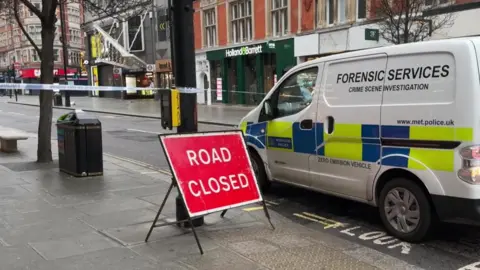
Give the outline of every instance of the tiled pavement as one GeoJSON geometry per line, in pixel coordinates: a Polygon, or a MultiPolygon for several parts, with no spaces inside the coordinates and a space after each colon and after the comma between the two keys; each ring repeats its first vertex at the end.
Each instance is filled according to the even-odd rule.
{"type": "MultiPolygon", "coordinates": [[[[149,242],[144,244],[144,239],[168,186],[169,176],[108,156],[104,156],[104,176],[92,178],[73,178],[58,172],[56,163],[49,165],[39,165],[33,162],[36,149],[35,137],[19,142],[20,154],[0,154],[0,269],[70,270],[89,269],[101,270],[192,269],[227,269],[231,270],[266,269],[416,269],[402,261],[325,233],[314,231],[295,223],[272,211],[272,220],[276,227],[273,232],[268,225],[262,211],[244,211],[240,209],[230,210],[223,220],[216,213],[205,217],[206,225],[199,228],[198,232],[205,254],[200,256],[193,236],[189,231],[173,226],[155,228],[149,242]]],[[[174,217],[174,193],[168,201],[164,217],[174,217]]],[[[56,141],[51,144],[56,148],[56,141]]]]}

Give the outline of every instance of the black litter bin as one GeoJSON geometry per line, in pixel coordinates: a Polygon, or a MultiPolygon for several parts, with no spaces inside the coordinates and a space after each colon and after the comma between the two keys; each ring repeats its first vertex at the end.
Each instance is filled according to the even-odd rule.
{"type": "Polygon", "coordinates": [[[78,177],[96,176],[103,175],[103,159],[101,122],[94,116],[81,111],[75,111],[60,117],[57,122],[57,136],[58,144],[59,166],[60,171],[78,177]]]}
{"type": "Polygon", "coordinates": [[[56,106],[62,106],[62,96],[61,94],[57,92],[57,94],[56,92],[53,96],[53,105],[56,106]]]}

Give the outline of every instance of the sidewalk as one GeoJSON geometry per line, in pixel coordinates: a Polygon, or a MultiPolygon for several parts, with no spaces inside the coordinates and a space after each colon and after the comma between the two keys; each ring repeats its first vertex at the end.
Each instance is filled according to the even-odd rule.
{"type": "MultiPolygon", "coordinates": [[[[394,258],[325,233],[311,230],[299,224],[294,223],[273,211],[271,213],[276,230],[272,231],[268,225],[262,211],[244,211],[240,209],[229,210],[223,220],[218,213],[205,217],[206,225],[199,228],[199,236],[205,252],[203,256],[199,254],[194,238],[190,232],[174,226],[155,228],[148,243],[144,243],[144,239],[168,186],[169,177],[156,171],[127,162],[112,156],[104,156],[104,176],[93,178],[74,178],[58,172],[57,163],[40,165],[33,162],[36,151],[36,138],[19,142],[20,154],[0,154],[0,253],[1,269],[70,270],[105,270],[190,269],[220,270],[279,269],[300,270],[315,269],[415,269],[414,267],[394,258]]],[[[174,217],[174,200],[176,193],[169,197],[164,215],[174,217]]],[[[55,140],[52,144],[55,159],[57,159],[55,140]]]]}
{"type": "MultiPolygon", "coordinates": [[[[70,108],[81,109],[85,111],[99,112],[103,112],[115,114],[154,118],[160,118],[160,106],[159,101],[151,100],[125,100],[110,98],[80,97],[71,97],[71,100],[76,104],[70,108]]],[[[228,125],[226,126],[238,125],[240,120],[254,107],[216,104],[210,106],[198,104],[198,123],[228,125]]],[[[18,103],[13,99],[9,100],[9,103],[16,103],[26,105],[33,105],[38,106],[39,102],[38,96],[18,96],[18,103]]]]}

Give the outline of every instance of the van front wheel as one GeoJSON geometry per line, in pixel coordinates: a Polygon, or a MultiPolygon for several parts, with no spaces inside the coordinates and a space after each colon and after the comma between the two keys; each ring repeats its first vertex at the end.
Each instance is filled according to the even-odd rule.
{"type": "Polygon", "coordinates": [[[402,240],[410,242],[417,242],[421,241],[428,235],[432,222],[432,207],[424,191],[414,182],[408,179],[402,178],[396,178],[386,183],[381,192],[379,198],[379,210],[381,219],[387,230],[390,234],[402,240]]]}
{"type": "Polygon", "coordinates": [[[271,184],[271,183],[268,178],[266,172],[263,162],[259,155],[255,152],[251,150],[249,150],[250,158],[257,182],[262,192],[266,192],[269,188],[271,184]]]}

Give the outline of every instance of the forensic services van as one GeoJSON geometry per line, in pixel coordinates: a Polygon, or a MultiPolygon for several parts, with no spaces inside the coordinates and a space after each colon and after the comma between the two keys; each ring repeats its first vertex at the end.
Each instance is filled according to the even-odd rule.
{"type": "Polygon", "coordinates": [[[289,70],[278,82],[259,105],[245,116],[239,124],[244,133],[258,181],[264,191],[274,180],[370,204],[378,207],[381,218],[388,232],[402,240],[416,242],[425,239],[435,221],[480,221],[480,37],[471,37],[397,45],[333,55],[303,63],[289,70]]]}

